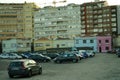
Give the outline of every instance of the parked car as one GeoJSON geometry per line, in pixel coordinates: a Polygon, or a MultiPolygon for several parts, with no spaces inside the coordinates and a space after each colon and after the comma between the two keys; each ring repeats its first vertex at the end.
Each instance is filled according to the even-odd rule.
{"type": "Polygon", "coordinates": [[[88,55],[88,57],[94,57],[95,55],[95,53],[91,50],[86,50],[86,52],[88,55]]]}
{"type": "Polygon", "coordinates": [[[15,53],[9,53],[9,58],[12,59],[21,59],[23,57],[15,53]]]}
{"type": "Polygon", "coordinates": [[[118,50],[117,51],[117,56],[120,57],[120,49],[118,50]]]}
{"type": "Polygon", "coordinates": [[[30,55],[31,57],[32,53],[28,52],[23,53],[21,54],[22,58],[29,58],[30,55]]]}
{"type": "Polygon", "coordinates": [[[29,59],[32,59],[36,61],[37,62],[47,62],[51,61],[51,58],[47,56],[45,56],[41,54],[33,54],[29,56],[29,59]]]}
{"type": "Polygon", "coordinates": [[[0,53],[0,58],[5,59],[9,58],[9,55],[6,53],[2,53],[1,55],[0,53]]]}
{"type": "Polygon", "coordinates": [[[19,60],[15,60],[11,61],[8,67],[8,74],[10,78],[12,78],[16,76],[26,76],[30,77],[34,74],[42,74],[42,66],[34,61],[35,60],[26,59],[23,59],[19,60]]]}
{"type": "Polygon", "coordinates": [[[55,58],[54,61],[56,63],[69,62],[71,61],[75,63],[79,61],[79,57],[75,54],[69,53],[66,53],[62,54],[55,58]]]}
{"type": "Polygon", "coordinates": [[[15,53],[2,53],[4,54],[0,54],[0,58],[7,59],[19,59],[23,58],[15,53]]]}
{"type": "Polygon", "coordinates": [[[86,50],[79,50],[79,54],[81,54],[84,59],[87,58],[88,58],[88,54],[87,54],[86,50]]]}
{"type": "Polygon", "coordinates": [[[72,51],[72,53],[77,55],[78,56],[80,60],[84,58],[83,57],[79,52],[80,51],[72,51]]]}
{"type": "Polygon", "coordinates": [[[42,54],[49,57],[52,59],[56,58],[56,57],[60,55],[57,53],[44,53],[46,54],[42,54]]]}

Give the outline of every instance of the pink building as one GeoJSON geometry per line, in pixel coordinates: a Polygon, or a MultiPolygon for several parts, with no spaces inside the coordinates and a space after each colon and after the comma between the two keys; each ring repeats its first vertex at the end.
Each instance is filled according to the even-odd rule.
{"type": "Polygon", "coordinates": [[[113,50],[112,49],[112,43],[111,36],[97,36],[97,42],[98,48],[98,52],[105,52],[113,50]]]}

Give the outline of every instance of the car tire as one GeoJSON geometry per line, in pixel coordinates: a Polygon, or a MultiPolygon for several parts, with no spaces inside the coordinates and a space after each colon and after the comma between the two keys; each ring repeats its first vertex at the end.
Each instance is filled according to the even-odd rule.
{"type": "Polygon", "coordinates": [[[9,74],[9,78],[14,78],[14,76],[9,74]]]}
{"type": "Polygon", "coordinates": [[[28,77],[31,77],[32,75],[32,71],[29,71],[28,73],[28,77]]]}
{"type": "Polygon", "coordinates": [[[75,59],[74,58],[72,62],[73,62],[75,63],[79,61],[75,59]]]}
{"type": "Polygon", "coordinates": [[[61,63],[60,60],[57,60],[56,63],[61,63]]]}
{"type": "Polygon", "coordinates": [[[44,61],[43,59],[43,62],[47,62],[46,58],[44,61]]]}
{"type": "Polygon", "coordinates": [[[42,68],[40,68],[38,73],[39,75],[42,74],[42,68]]]}

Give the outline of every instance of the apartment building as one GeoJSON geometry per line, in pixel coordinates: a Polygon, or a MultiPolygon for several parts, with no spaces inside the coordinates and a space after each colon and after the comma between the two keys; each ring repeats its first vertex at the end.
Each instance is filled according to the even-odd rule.
{"type": "Polygon", "coordinates": [[[38,8],[34,3],[28,3],[24,2],[26,3],[0,3],[0,40],[10,39],[11,38],[27,38],[31,39],[33,36],[33,15],[34,11],[38,8]]]}
{"type": "Polygon", "coordinates": [[[34,39],[37,40],[41,38],[41,37],[45,37],[51,40],[54,40],[58,38],[67,38],[72,39],[77,36],[80,36],[81,32],[81,27],[80,12],[80,5],[74,4],[68,4],[67,6],[63,6],[55,7],[49,6],[42,8],[37,12],[35,13],[34,18],[35,16],[34,21],[34,39]]]}
{"type": "Polygon", "coordinates": [[[108,6],[107,2],[105,1],[94,0],[96,1],[94,2],[85,3],[81,4],[81,16],[82,32],[82,36],[89,36],[104,35],[116,35],[117,29],[117,13],[116,13],[117,11],[116,6],[108,6]]]}
{"type": "Polygon", "coordinates": [[[120,13],[120,5],[117,5],[117,27],[118,25],[117,29],[118,27],[117,32],[119,36],[120,34],[120,21],[119,23],[120,19],[120,15],[119,17],[120,13]]]}

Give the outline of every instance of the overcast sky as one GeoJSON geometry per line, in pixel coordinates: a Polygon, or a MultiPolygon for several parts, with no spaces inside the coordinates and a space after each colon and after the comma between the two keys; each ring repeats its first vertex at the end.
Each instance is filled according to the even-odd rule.
{"type": "MultiPolygon", "coordinates": [[[[0,3],[24,3],[25,1],[28,2],[34,2],[38,5],[41,6],[39,5],[44,6],[51,5],[53,1],[54,0],[0,0],[0,3]]],[[[92,2],[95,0],[67,0],[67,3],[71,3],[81,4],[87,2],[92,2]]],[[[107,1],[109,5],[120,5],[120,0],[105,0],[107,1]]],[[[58,3],[55,5],[65,5],[66,3],[58,3]]],[[[65,0],[55,0],[56,2],[63,1],[65,0]]],[[[99,0],[102,1],[106,1],[104,0],[99,0]]]]}

